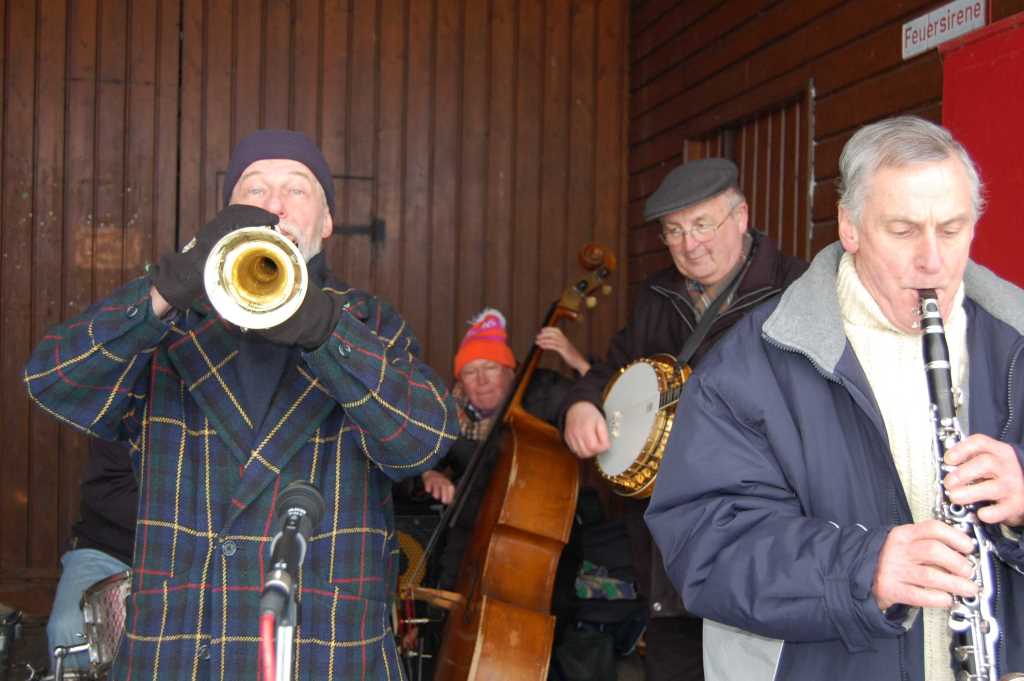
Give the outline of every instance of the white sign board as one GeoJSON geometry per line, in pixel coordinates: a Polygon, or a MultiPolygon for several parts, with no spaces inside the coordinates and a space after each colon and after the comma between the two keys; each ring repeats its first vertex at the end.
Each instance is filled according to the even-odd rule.
{"type": "Polygon", "coordinates": [[[955,0],[903,25],[902,34],[902,56],[904,60],[926,51],[938,45],[986,25],[986,0],[955,0]]]}

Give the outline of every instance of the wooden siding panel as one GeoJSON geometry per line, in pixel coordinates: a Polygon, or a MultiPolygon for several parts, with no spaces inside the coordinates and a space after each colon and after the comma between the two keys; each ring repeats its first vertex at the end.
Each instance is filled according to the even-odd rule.
{"type": "MultiPolygon", "coordinates": [[[[769,106],[813,77],[820,95],[840,87],[868,74],[878,72],[899,63],[899,23],[891,23],[907,12],[907,7],[882,0],[867,0],[863,3],[843,3],[806,26],[767,45],[755,55],[716,72],[717,62],[701,68],[699,56],[686,63],[673,80],[655,83],[660,99],[651,94],[650,109],[639,110],[634,104],[634,119],[648,131],[642,132],[634,125],[634,143],[653,137],[656,130],[666,130],[705,111],[736,99],[738,93],[745,93],[747,98],[733,103],[732,108],[699,130],[692,126],[682,134],[695,136],[720,123],[769,106]],[[876,29],[863,39],[847,42],[872,29],[876,29]]],[[[915,0],[915,4],[924,4],[925,0],[915,0]]]]}
{"type": "MultiPolygon", "coordinates": [[[[223,32],[225,27],[233,25],[234,0],[207,0],[208,14],[205,18],[203,48],[204,71],[202,75],[203,101],[203,118],[205,122],[200,139],[202,184],[201,191],[202,215],[194,225],[182,224],[182,239],[187,243],[203,224],[210,220],[224,207],[223,195],[223,177],[233,142],[231,131],[231,113],[236,104],[232,99],[234,74],[233,69],[232,39],[225,39],[223,32]]],[[[283,99],[289,88],[285,86],[277,90],[283,99]]],[[[284,33],[275,40],[283,40],[288,34],[284,33]]],[[[243,36],[239,36],[239,42],[246,42],[243,36]]],[[[267,54],[268,50],[261,50],[261,54],[267,54]]]]}
{"type": "MultiPolygon", "coordinates": [[[[96,6],[70,5],[67,18],[66,113],[64,135],[65,145],[63,203],[64,209],[62,261],[63,308],[59,316],[64,319],[84,311],[93,300],[94,263],[94,217],[96,209],[95,196],[97,177],[95,170],[97,100],[98,12],[96,6]]],[[[74,489],[73,499],[78,500],[77,483],[81,467],[86,455],[86,441],[80,433],[62,427],[59,445],[61,460],[59,466],[60,486],[65,490],[74,489]]],[[[69,500],[68,506],[60,509],[61,520],[65,521],[77,511],[76,501],[69,500]]],[[[70,524],[61,531],[68,532],[70,524]]]]}
{"type": "MultiPolygon", "coordinates": [[[[262,76],[263,72],[263,63],[266,58],[264,50],[253,52],[253,41],[262,40],[265,15],[261,6],[257,5],[248,11],[233,13],[230,38],[230,45],[234,76],[231,101],[231,143],[232,147],[246,134],[263,126],[264,111],[262,103],[265,80],[262,76]]],[[[287,94],[278,92],[278,98],[287,94]]]]}
{"type": "MultiPolygon", "coordinates": [[[[62,319],[63,312],[61,283],[64,214],[63,209],[65,134],[65,85],[67,16],[65,3],[49,0],[38,7],[38,47],[39,51],[35,113],[37,129],[33,206],[33,249],[29,255],[32,265],[32,313],[31,336],[33,340],[41,338],[48,328],[62,319]]],[[[29,564],[38,567],[51,567],[55,565],[77,509],[78,491],[77,476],[78,460],[63,455],[60,445],[60,427],[57,421],[33,408],[29,414],[30,449],[20,455],[31,453],[32,480],[30,489],[29,564]]],[[[5,462],[18,457],[18,450],[6,450],[5,462]]],[[[12,392],[16,389],[23,394],[23,387],[19,384],[6,384],[12,392]]]]}
{"type": "Polygon", "coordinates": [[[772,155],[766,171],[769,176],[777,180],[771,184],[765,208],[765,219],[764,224],[768,234],[774,238],[778,244],[782,244],[784,240],[783,236],[786,226],[782,218],[783,197],[787,183],[778,179],[787,177],[785,159],[787,147],[784,146],[784,129],[787,107],[772,113],[768,122],[772,141],[772,155]]]}
{"type": "Polygon", "coordinates": [[[380,267],[374,275],[375,292],[385,300],[393,303],[401,298],[403,272],[402,244],[405,239],[405,230],[402,218],[402,207],[404,199],[403,166],[404,117],[407,106],[405,68],[407,57],[406,31],[408,18],[405,0],[381,0],[381,14],[384,19],[381,25],[381,70],[376,106],[380,122],[378,153],[377,217],[385,223],[386,239],[379,247],[380,267]]]}
{"type": "MultiPolygon", "coordinates": [[[[878,34],[882,27],[895,33],[888,42],[863,47],[857,50],[856,58],[832,65],[840,70],[845,68],[864,69],[869,72],[880,58],[892,65],[891,55],[894,50],[899,60],[899,20],[927,3],[927,0],[894,3],[883,0],[866,0],[858,3],[841,3],[815,8],[823,11],[807,24],[799,24],[811,14],[806,13],[799,17],[785,13],[792,3],[784,3],[771,15],[764,17],[764,23],[773,27],[772,32],[779,39],[774,42],[768,41],[749,59],[753,47],[748,39],[742,47],[747,58],[736,60],[737,45],[730,45],[728,50],[711,55],[701,54],[674,69],[649,86],[654,92],[639,91],[633,110],[637,117],[670,97],[692,89],[706,80],[718,81],[725,89],[734,92],[777,77],[798,67],[832,55],[832,51],[858,39],[866,33],[869,40],[878,34]]],[[[815,70],[823,78],[828,78],[833,70],[817,63],[815,70]]],[[[720,102],[704,95],[708,104],[720,102]]],[[[744,27],[744,32],[754,35],[752,28],[744,27]]]]}
{"type": "MultiPolygon", "coordinates": [[[[377,117],[378,33],[377,0],[356,0],[353,5],[349,81],[349,135],[346,147],[346,173],[368,180],[354,180],[345,182],[345,205],[341,212],[345,223],[352,225],[365,225],[371,223],[377,175],[375,154],[377,117]]],[[[365,290],[374,290],[373,274],[375,259],[368,236],[364,234],[344,238],[345,265],[341,272],[349,283],[365,290]]],[[[315,89],[310,97],[315,100],[315,89]]]]}
{"type": "MultiPolygon", "coordinates": [[[[490,39],[490,96],[488,126],[487,197],[485,244],[485,260],[490,265],[485,269],[484,284],[486,302],[497,307],[507,314],[511,311],[513,252],[512,248],[516,211],[513,200],[515,188],[514,157],[515,134],[516,54],[515,48],[516,18],[514,0],[493,0],[492,5],[490,39]]],[[[533,324],[532,319],[514,320],[514,328],[527,328],[533,324]]],[[[512,346],[518,356],[523,356],[525,348],[512,346]]]]}
{"type": "MultiPolygon", "coordinates": [[[[270,128],[289,128],[292,122],[293,84],[292,63],[294,59],[294,46],[292,30],[292,7],[298,3],[263,0],[262,4],[264,19],[260,36],[239,34],[236,39],[243,54],[252,57],[254,42],[261,64],[263,88],[262,114],[261,127],[270,128]]],[[[217,40],[223,40],[221,32],[225,26],[231,25],[230,20],[212,21],[205,26],[207,31],[212,32],[217,40]]],[[[248,0],[239,3],[239,12],[254,11],[258,0],[248,0]]],[[[335,0],[344,7],[350,5],[349,0],[335,0]]],[[[227,156],[216,156],[225,159],[220,163],[226,167],[227,156]]]]}
{"type": "Polygon", "coordinates": [[[4,429],[7,457],[1,478],[9,492],[0,503],[0,592],[7,594],[15,582],[43,584],[25,606],[33,612],[46,612],[59,558],[78,510],[78,486],[86,449],[85,437],[37,410],[29,411],[20,375],[30,350],[51,325],[84,310],[93,300],[140,273],[144,261],[152,259],[158,234],[167,245],[174,247],[177,133],[179,3],[171,2],[109,0],[93,3],[68,3],[57,0],[5,4],[3,15],[4,57],[2,178],[0,235],[4,257],[0,264],[0,344],[4,357],[0,369],[10,389],[0,397],[0,426],[4,429]],[[160,127],[160,115],[171,123],[160,127]]]}
{"type": "MultiPolygon", "coordinates": [[[[351,17],[349,0],[326,0],[323,9],[323,30],[324,42],[322,60],[322,73],[320,81],[318,121],[320,135],[317,140],[333,172],[336,204],[335,213],[332,217],[336,226],[345,222],[348,181],[342,179],[348,169],[348,138],[350,126],[350,82],[349,63],[351,55],[351,17]]],[[[325,258],[335,272],[344,279],[345,275],[347,237],[335,234],[324,243],[325,258]]]]}
{"type": "MultiPolygon", "coordinates": [[[[583,243],[596,239],[616,249],[625,249],[628,14],[626,0],[423,0],[304,0],[300,2],[217,0],[103,0],[92,3],[41,0],[0,5],[4,65],[0,235],[5,253],[0,270],[0,373],[16,386],[31,344],[54,322],[74,314],[166,252],[183,244],[222,206],[223,175],[230,151],[243,136],[260,127],[297,127],[318,140],[334,172],[340,225],[384,219],[387,239],[373,246],[365,234],[331,238],[326,253],[339,276],[390,300],[422,341],[425,357],[446,378],[467,317],[489,302],[509,314],[512,346],[523,355],[548,305],[580,270],[575,257],[583,243]]],[[[86,440],[30,407],[20,390],[0,395],[0,421],[11,447],[26,451],[1,474],[11,492],[0,504],[0,589],[10,574],[50,581],[77,502],[77,486],[86,440]],[[58,514],[42,512],[56,494],[58,514]]],[[[570,333],[586,351],[603,352],[609,335],[625,317],[625,287],[570,333]]]]}
{"type": "Polygon", "coordinates": [[[941,99],[942,87],[942,74],[940,61],[937,53],[932,52],[882,75],[860,81],[850,87],[817,101],[817,131],[824,136],[849,129],[892,113],[905,111],[941,99]]]}
{"type": "MultiPolygon", "coordinates": [[[[321,76],[323,69],[324,40],[321,1],[307,1],[294,4],[292,28],[292,43],[294,47],[294,57],[291,64],[290,92],[291,106],[289,127],[303,132],[315,140],[320,140],[320,112],[321,76]]],[[[240,55],[242,60],[246,60],[246,55],[240,55]]]]}
{"type": "Polygon", "coordinates": [[[537,303],[542,291],[547,296],[552,284],[543,280],[540,258],[546,236],[542,229],[543,221],[540,213],[541,173],[536,160],[541,157],[544,26],[544,4],[542,0],[520,0],[517,21],[515,111],[516,129],[514,159],[515,194],[513,199],[515,217],[511,227],[512,297],[508,310],[514,323],[510,330],[511,342],[521,358],[532,344],[534,335],[540,326],[545,308],[537,303]]]}
{"type": "Polygon", "coordinates": [[[456,321],[449,301],[453,300],[458,285],[455,256],[456,232],[455,223],[458,182],[457,167],[460,143],[458,112],[461,92],[459,74],[463,68],[460,39],[462,14],[460,3],[440,1],[437,8],[434,69],[433,136],[434,146],[432,150],[429,241],[431,245],[429,287],[431,300],[446,303],[432,306],[430,327],[428,333],[429,342],[428,359],[433,365],[440,367],[451,363],[458,341],[456,337],[463,329],[461,320],[456,321]]]}
{"type": "MultiPolygon", "coordinates": [[[[685,50],[699,47],[686,44],[686,35],[681,33],[683,29],[697,24],[700,18],[712,11],[721,4],[720,0],[703,0],[696,2],[679,3],[669,8],[661,7],[662,12],[654,24],[646,20],[654,8],[653,4],[644,12],[645,16],[636,17],[638,23],[642,24],[635,36],[630,49],[630,61],[635,64],[661,46],[675,59],[685,59],[685,50]],[[676,44],[665,45],[671,41],[676,44]]],[[[705,34],[695,33],[704,40],[715,39],[705,34]]],[[[754,7],[762,3],[758,2],[754,7]]]]}
{"type": "Polygon", "coordinates": [[[678,0],[631,0],[630,5],[630,24],[632,37],[635,41],[643,31],[648,30],[653,23],[662,19],[666,13],[679,3],[678,0]]]}
{"type": "MultiPolygon", "coordinates": [[[[801,110],[798,103],[787,106],[781,117],[783,129],[781,133],[780,175],[800,178],[800,156],[807,153],[801,134],[806,112],[801,110]]],[[[802,220],[798,212],[801,194],[805,194],[805,184],[802,188],[799,182],[784,182],[779,184],[780,194],[780,209],[779,218],[782,234],[779,243],[783,251],[789,253],[801,253],[800,240],[802,220]]]]}
{"type": "MultiPolygon", "coordinates": [[[[756,16],[728,36],[710,42],[705,49],[693,53],[691,57],[676,64],[659,78],[648,84],[647,80],[637,80],[634,87],[638,88],[630,109],[638,124],[633,139],[641,139],[658,130],[658,116],[644,115],[665,101],[666,97],[708,80],[725,78],[730,83],[749,78],[746,74],[751,65],[749,57],[766,44],[841,5],[841,0],[809,0],[801,3],[780,3],[760,14],[754,2],[725,4],[729,8],[722,13],[728,18],[733,7],[745,18],[756,16]]],[[[784,53],[776,56],[782,64],[790,63],[791,57],[784,53]]],[[[801,53],[809,48],[792,45],[801,53]]],[[[672,65],[665,57],[665,68],[672,65]]],[[[696,42],[695,35],[689,42],[696,42]]],[[[759,59],[754,64],[763,64],[759,59]]]]}
{"type": "Polygon", "coordinates": [[[93,299],[107,295],[121,284],[125,239],[124,193],[125,175],[124,161],[125,141],[125,122],[123,116],[125,110],[127,61],[125,20],[127,9],[124,0],[105,0],[99,3],[97,85],[96,93],[97,117],[95,160],[96,174],[94,230],[95,246],[93,299]]]}
{"type": "MultiPolygon", "coordinates": [[[[23,132],[32,129],[35,115],[34,87],[37,77],[34,64],[36,45],[35,2],[7,4],[8,22],[5,63],[7,69],[22,76],[5,82],[3,163],[2,214],[0,240],[3,268],[0,274],[0,373],[4,386],[22,386],[22,364],[30,349],[32,298],[25,293],[31,290],[32,271],[26,255],[32,252],[34,158],[32,136],[23,132]]],[[[3,468],[5,491],[1,502],[0,535],[3,542],[5,560],[13,564],[27,564],[34,557],[29,555],[30,465],[26,456],[14,456],[3,468]]],[[[24,390],[4,390],[2,429],[5,435],[5,450],[16,453],[29,451],[29,406],[24,390]]]]}
{"type": "MultiPolygon", "coordinates": [[[[935,50],[904,62],[900,53],[901,25],[935,5],[925,0],[843,2],[766,3],[755,20],[741,21],[714,43],[687,40],[715,11],[678,23],[675,18],[694,13],[699,4],[679,1],[635,4],[631,11],[634,38],[630,114],[629,191],[627,209],[634,282],[639,272],[652,268],[651,235],[640,214],[642,203],[666,170],[677,162],[681,140],[698,140],[726,126],[738,126],[774,109],[780,118],[755,131],[743,129],[736,136],[736,155],[742,166],[744,187],[757,205],[754,222],[765,222],[786,250],[809,256],[835,235],[833,182],[836,176],[839,152],[853,131],[865,123],[905,111],[937,119],[942,92],[940,61],[935,50]],[[762,196],[762,172],[794,182],[779,195],[762,196]],[[793,108],[810,86],[814,94],[803,107],[793,108]],[[767,158],[753,152],[752,143],[763,153],[777,154],[767,158]],[[746,164],[758,162],[758,173],[746,164]],[[805,188],[818,187],[813,195],[805,188]]],[[[1005,16],[1022,8],[1022,0],[993,0],[992,17],[1005,16]]],[[[751,4],[727,3],[741,15],[751,4]]]]}
{"type": "MultiPolygon", "coordinates": [[[[204,117],[200,115],[182,115],[179,122],[181,146],[178,155],[179,174],[177,178],[177,184],[180,196],[190,198],[177,202],[178,217],[177,244],[179,248],[188,242],[204,215],[201,178],[202,144],[204,117]]],[[[182,112],[200,112],[204,101],[202,88],[203,70],[203,30],[205,19],[203,13],[203,0],[182,0],[184,4],[182,21],[181,74],[180,104],[182,112]]]]}
{"type": "Polygon", "coordinates": [[[571,115],[573,122],[569,132],[569,148],[570,160],[569,193],[570,197],[566,249],[562,265],[558,270],[564,282],[577,271],[577,255],[581,247],[592,239],[592,229],[594,218],[594,203],[583,198],[593,196],[595,189],[595,165],[596,156],[594,148],[595,122],[595,86],[593,57],[596,43],[596,7],[591,2],[582,2],[577,5],[571,32],[571,115]]]}
{"type": "Polygon", "coordinates": [[[492,227],[487,221],[488,165],[488,138],[491,79],[490,74],[490,4],[469,2],[465,4],[462,71],[463,93],[461,103],[462,140],[459,172],[462,178],[460,195],[458,253],[461,285],[457,289],[455,298],[454,331],[457,342],[467,328],[466,323],[487,304],[494,304],[487,298],[484,272],[487,259],[479,255],[486,252],[487,235],[492,227]]]}
{"type": "Polygon", "coordinates": [[[156,87],[158,108],[155,112],[154,126],[156,137],[156,151],[154,163],[154,182],[155,232],[149,253],[149,262],[156,262],[159,256],[178,246],[178,189],[182,179],[178,174],[179,150],[179,102],[181,98],[179,75],[182,61],[180,12],[182,0],[158,0],[159,18],[156,46],[159,62],[156,87]]]}
{"type": "MultiPolygon", "coordinates": [[[[641,89],[634,103],[641,108],[647,104],[642,89],[644,85],[653,80],[681,61],[689,62],[692,54],[708,55],[713,59],[720,54],[735,58],[743,54],[744,38],[753,30],[753,37],[746,40],[753,43],[771,23],[759,19],[752,22],[768,3],[764,0],[733,0],[721,4],[689,25],[683,26],[675,36],[632,65],[633,89],[641,89]]],[[[788,16],[802,17],[807,10],[814,11],[821,0],[804,0],[797,4],[789,3],[788,16]]]]}
{"type": "MultiPolygon", "coordinates": [[[[619,107],[603,106],[599,103],[623,100],[628,91],[625,60],[628,50],[626,39],[627,17],[620,3],[614,0],[603,0],[598,5],[596,54],[597,52],[595,106],[595,191],[593,240],[615,252],[620,264],[626,263],[625,196],[625,184],[623,176],[606,171],[622,164],[627,130],[625,111],[619,107]]],[[[624,310],[627,301],[625,287],[616,286],[610,299],[600,296],[599,308],[587,314],[591,338],[597,343],[603,343],[615,333],[625,321],[626,317],[615,312],[624,310]]],[[[582,336],[572,337],[583,347],[582,336]]]]}
{"type": "MultiPolygon", "coordinates": [[[[407,90],[405,176],[406,201],[404,206],[403,227],[405,238],[403,242],[403,278],[401,299],[394,302],[422,343],[429,343],[429,331],[431,327],[430,283],[429,279],[430,263],[424,245],[430,243],[430,161],[433,151],[431,129],[433,117],[433,70],[435,2],[409,2],[408,34],[409,46],[407,67],[408,77],[407,90]]],[[[431,363],[437,369],[451,365],[449,361],[442,365],[431,363]]]]}
{"type": "Polygon", "coordinates": [[[282,118],[318,137],[336,174],[340,223],[363,223],[388,211],[386,243],[372,247],[366,236],[336,237],[326,247],[332,267],[351,284],[388,295],[424,341],[431,362],[445,373],[467,317],[488,303],[511,315],[514,350],[523,353],[548,301],[558,292],[541,277],[542,265],[561,282],[576,271],[575,252],[599,231],[626,247],[621,213],[605,209],[622,202],[623,168],[609,162],[623,153],[627,13],[624,0],[579,0],[572,5],[546,0],[480,2],[441,0],[419,3],[376,0],[310,0],[304,3],[260,3],[258,16],[240,17],[237,2],[225,17],[223,0],[191,1],[185,10],[182,98],[182,146],[197,145],[202,151],[183,165],[203,174],[206,195],[220,178],[230,145],[251,127],[253,109],[260,111],[259,125],[273,125],[282,118]],[[383,34],[405,38],[400,74],[393,64],[385,86],[383,34]],[[229,48],[212,45],[211,25],[230,27],[229,48]],[[260,59],[261,88],[239,85],[239,78],[251,78],[254,60],[260,59]],[[242,45],[251,31],[261,36],[258,55],[242,45]],[[561,230],[547,230],[549,208],[554,208],[561,230]],[[287,112],[268,96],[287,92],[287,112]],[[382,113],[393,101],[402,104],[399,112],[382,113]],[[324,73],[318,80],[308,76],[313,64],[324,73]],[[284,84],[282,63],[288,62],[291,80],[284,84]],[[595,195],[598,184],[618,189],[595,195]],[[227,100],[233,113],[220,120],[227,100]],[[551,88],[553,74],[558,74],[559,88],[551,88]],[[430,305],[433,300],[455,301],[446,305],[430,305]],[[390,154],[386,178],[383,155],[390,154]],[[319,16],[320,29],[308,27],[319,16]],[[568,192],[582,200],[568,202],[568,192]]]}
{"type": "MultiPolygon", "coordinates": [[[[541,215],[542,247],[539,260],[544,283],[550,286],[565,286],[562,282],[566,251],[572,247],[568,233],[568,217],[570,201],[569,179],[570,169],[569,144],[572,117],[570,100],[567,95],[570,91],[572,56],[571,36],[574,15],[568,2],[546,2],[544,43],[545,47],[544,76],[541,175],[541,215]]],[[[543,311],[551,301],[545,293],[539,292],[538,309],[543,311]]]]}

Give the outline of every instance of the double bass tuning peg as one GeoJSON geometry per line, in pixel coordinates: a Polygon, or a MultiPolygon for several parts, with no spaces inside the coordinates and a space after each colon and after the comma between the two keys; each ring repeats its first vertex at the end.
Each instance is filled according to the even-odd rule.
{"type": "MultiPolygon", "coordinates": [[[[596,306],[598,301],[596,296],[590,295],[584,298],[584,303],[588,309],[594,309],[596,306]]],[[[601,293],[606,296],[610,295],[612,291],[612,286],[605,284],[600,287],[601,293]]]]}

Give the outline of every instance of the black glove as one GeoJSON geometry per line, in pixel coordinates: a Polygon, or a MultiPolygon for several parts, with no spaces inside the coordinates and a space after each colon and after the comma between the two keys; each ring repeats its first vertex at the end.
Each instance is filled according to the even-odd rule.
{"type": "Polygon", "coordinates": [[[203,293],[203,272],[206,260],[212,248],[223,236],[242,227],[255,226],[275,226],[279,220],[278,216],[258,207],[239,204],[232,204],[220,211],[216,217],[201,228],[192,241],[183,251],[166,254],[160,260],[155,273],[151,275],[151,281],[161,295],[176,309],[187,310],[193,301],[203,293]]]}
{"type": "Polygon", "coordinates": [[[312,350],[324,344],[338,323],[341,317],[341,307],[337,298],[311,283],[298,309],[282,323],[268,329],[252,329],[250,333],[258,334],[272,343],[283,345],[297,345],[307,350],[312,350]]]}
{"type": "Polygon", "coordinates": [[[342,311],[338,299],[312,284],[307,290],[304,299],[294,314],[282,323],[276,326],[261,330],[253,329],[249,332],[257,334],[276,344],[289,346],[297,345],[307,350],[312,350],[322,345],[328,338],[338,323],[342,311]]]}

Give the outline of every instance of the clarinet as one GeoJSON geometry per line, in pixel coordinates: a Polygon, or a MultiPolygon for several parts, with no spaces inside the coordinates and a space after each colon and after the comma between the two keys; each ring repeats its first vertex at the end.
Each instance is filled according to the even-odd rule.
{"type": "Polygon", "coordinates": [[[993,612],[994,586],[993,545],[985,534],[976,516],[976,506],[952,503],[947,496],[942,479],[951,468],[943,463],[945,452],[965,438],[955,411],[961,401],[959,392],[953,389],[948,349],[938,300],[934,289],[919,290],[921,308],[922,346],[935,435],[937,464],[937,488],[935,516],[949,525],[958,528],[976,541],[974,551],[967,557],[973,568],[972,579],[979,589],[975,597],[953,596],[953,605],[949,613],[948,624],[953,633],[952,651],[956,681],[1004,681],[1022,677],[1015,674],[999,678],[996,666],[996,645],[1000,635],[1000,628],[993,612]]]}

